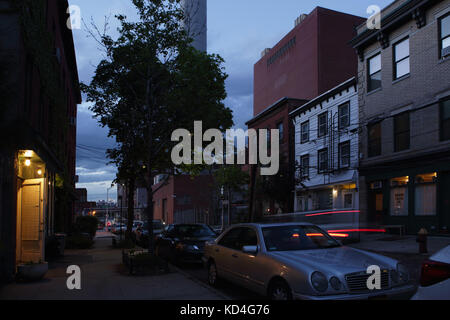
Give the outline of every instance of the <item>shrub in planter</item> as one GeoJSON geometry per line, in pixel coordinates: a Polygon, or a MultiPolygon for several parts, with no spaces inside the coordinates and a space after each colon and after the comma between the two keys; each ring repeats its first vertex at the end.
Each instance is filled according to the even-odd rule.
{"type": "Polygon", "coordinates": [[[85,234],[77,234],[66,237],[66,241],[65,248],[68,249],[89,249],[93,246],[94,242],[90,237],[89,235],[85,234]]]}
{"type": "Polygon", "coordinates": [[[90,238],[94,238],[98,228],[98,224],[99,222],[97,218],[92,216],[79,216],[81,217],[77,217],[74,227],[74,233],[87,233],[92,237],[90,238]]]}

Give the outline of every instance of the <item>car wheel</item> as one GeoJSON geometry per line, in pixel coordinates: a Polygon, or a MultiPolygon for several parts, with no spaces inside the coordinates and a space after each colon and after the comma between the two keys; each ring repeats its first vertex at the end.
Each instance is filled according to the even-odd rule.
{"type": "Polygon", "coordinates": [[[275,280],[271,285],[269,289],[268,295],[271,300],[292,300],[292,294],[291,290],[285,281],[279,280],[275,280]]]}
{"type": "Polygon", "coordinates": [[[217,268],[215,262],[214,263],[213,261],[209,263],[208,268],[208,282],[211,286],[215,287],[217,286],[219,281],[218,277],[217,268]]]}

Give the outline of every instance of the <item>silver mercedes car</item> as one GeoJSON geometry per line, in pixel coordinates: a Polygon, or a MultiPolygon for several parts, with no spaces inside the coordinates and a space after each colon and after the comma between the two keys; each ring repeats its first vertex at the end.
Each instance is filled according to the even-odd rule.
{"type": "Polygon", "coordinates": [[[414,293],[417,287],[410,283],[409,275],[406,267],[391,258],[341,245],[325,231],[315,225],[303,223],[287,223],[282,224],[242,224],[231,227],[214,241],[206,243],[203,260],[208,270],[208,284],[215,286],[222,278],[275,300],[306,299],[320,300],[337,299],[372,299],[396,298],[409,299],[414,293]],[[374,278],[370,272],[374,265],[376,271],[374,278]]]}

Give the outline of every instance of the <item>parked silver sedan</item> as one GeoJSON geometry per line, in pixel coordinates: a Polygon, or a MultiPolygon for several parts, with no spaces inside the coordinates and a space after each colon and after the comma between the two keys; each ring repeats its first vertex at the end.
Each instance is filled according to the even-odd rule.
{"type": "Polygon", "coordinates": [[[376,254],[343,246],[322,229],[314,225],[303,223],[289,223],[287,224],[242,224],[231,227],[213,242],[206,243],[203,260],[207,267],[209,284],[215,286],[220,278],[228,280],[262,295],[267,295],[274,300],[305,299],[323,300],[330,299],[408,298],[414,294],[417,287],[409,283],[409,275],[407,269],[395,260],[376,254]],[[367,272],[369,266],[379,266],[378,283],[374,282],[376,289],[369,289],[368,280],[371,275],[367,272]]]}

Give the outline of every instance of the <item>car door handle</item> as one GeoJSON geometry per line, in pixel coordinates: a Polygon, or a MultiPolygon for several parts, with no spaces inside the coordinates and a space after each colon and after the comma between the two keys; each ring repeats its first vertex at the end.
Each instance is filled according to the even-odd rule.
{"type": "Polygon", "coordinates": [[[238,258],[238,255],[236,254],[232,254],[233,259],[234,258],[238,258]]]}

